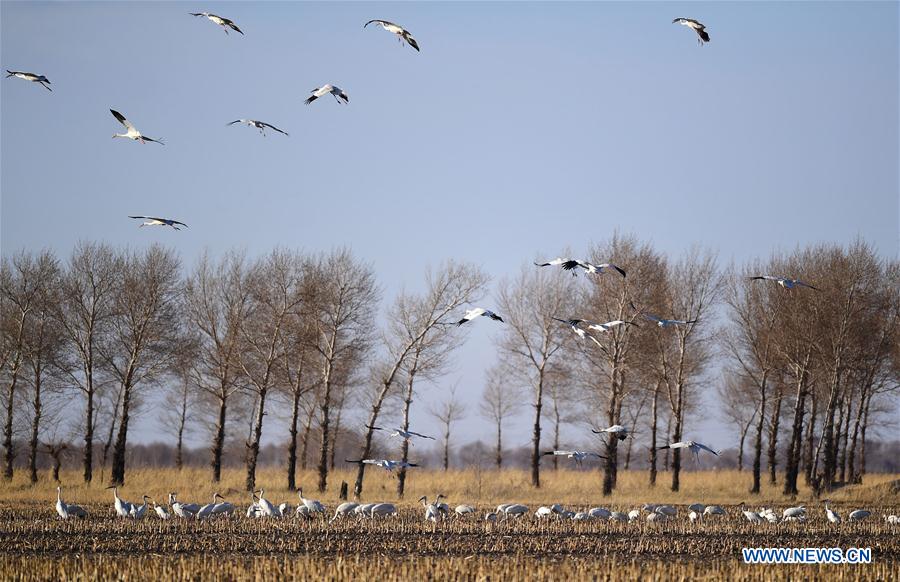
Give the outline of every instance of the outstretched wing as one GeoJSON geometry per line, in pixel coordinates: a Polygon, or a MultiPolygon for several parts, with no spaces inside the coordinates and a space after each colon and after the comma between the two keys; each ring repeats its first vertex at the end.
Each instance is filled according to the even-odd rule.
{"type": "Polygon", "coordinates": [[[284,134],[284,135],[288,136],[290,135],[286,132],[268,123],[264,122],[260,122],[262,126],[268,127],[273,130],[280,133],[284,134]]]}
{"type": "Polygon", "coordinates": [[[695,442],[694,445],[695,446],[699,448],[707,451],[717,456],[720,455],[718,451],[714,450],[707,446],[700,443],[695,442]]]}
{"type": "Polygon", "coordinates": [[[417,436],[422,438],[434,440],[436,439],[434,437],[415,432],[411,431],[409,431],[408,430],[409,434],[417,436]]]}
{"type": "Polygon", "coordinates": [[[612,269],[618,272],[623,278],[626,277],[626,272],[621,268],[614,264],[608,263],[599,265],[599,268],[604,269],[612,269]]]}
{"type": "Polygon", "coordinates": [[[401,34],[403,38],[411,47],[420,52],[420,49],[415,39],[408,31],[404,30],[401,34]]]}
{"type": "Polygon", "coordinates": [[[136,130],[135,128],[122,114],[115,110],[110,109],[111,114],[125,127],[132,130],[136,130]]]}
{"type": "Polygon", "coordinates": [[[226,26],[227,26],[231,28],[237,32],[243,35],[245,35],[244,34],[233,21],[225,19],[226,26]]]}

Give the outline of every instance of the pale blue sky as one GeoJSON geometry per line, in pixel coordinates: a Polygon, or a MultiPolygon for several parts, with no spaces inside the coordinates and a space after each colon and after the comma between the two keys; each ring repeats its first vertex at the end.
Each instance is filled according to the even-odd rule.
{"type": "MultiPolygon", "coordinates": [[[[156,240],[177,247],[188,265],[205,246],[215,253],[238,246],[256,255],[278,245],[315,251],[346,244],[376,269],[388,303],[400,287],[418,288],[425,268],[448,258],[476,262],[500,280],[539,254],[550,256],[567,247],[579,251],[619,230],[649,240],[674,257],[695,242],[717,249],[724,264],[819,241],[848,242],[861,234],[886,256],[898,255],[898,8],[897,2],[594,3],[237,3],[49,3],[2,2],[2,66],[48,75],[54,93],[17,79],[2,79],[2,100],[2,251],[51,247],[65,256],[79,238],[140,247],[156,240]],[[166,146],[109,139],[120,127],[108,112],[117,108],[149,136],[164,138],[166,146]],[[412,31],[423,50],[419,54],[379,28],[361,28],[372,17],[395,21],[412,31]],[[189,230],[138,229],[126,214],[166,215],[189,223],[189,230]],[[331,82],[349,92],[350,106],[340,106],[329,97],[304,106],[309,89],[331,82]],[[224,125],[237,118],[260,118],[291,133],[263,138],[249,127],[224,125]],[[215,24],[186,13],[205,10],[230,17],[247,35],[225,35],[215,24]],[[678,15],[704,21],[713,41],[701,48],[692,30],[670,23],[678,15]]],[[[477,400],[485,368],[495,356],[490,326],[481,321],[458,356],[468,363],[446,381],[477,400]]],[[[486,436],[473,408],[463,440],[486,436]]],[[[525,421],[509,443],[528,441],[525,421]]],[[[719,431],[721,427],[691,419],[690,426],[719,431]]],[[[135,435],[148,437],[146,422],[135,435]]]]}

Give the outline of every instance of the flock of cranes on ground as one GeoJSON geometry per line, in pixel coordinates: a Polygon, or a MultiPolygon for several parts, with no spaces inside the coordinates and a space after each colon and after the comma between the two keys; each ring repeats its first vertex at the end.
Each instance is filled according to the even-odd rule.
{"type": "MultiPolygon", "coordinates": [[[[224,499],[217,491],[209,504],[179,503],[176,492],[168,493],[168,507],[156,504],[151,496],[143,495],[141,504],[133,504],[120,498],[117,486],[111,486],[113,493],[113,509],[118,517],[139,521],[146,517],[150,508],[162,521],[175,517],[192,520],[204,520],[230,518],[236,514],[238,508],[224,499]]],[[[680,510],[674,505],[647,504],[627,512],[598,507],[577,511],[566,509],[560,504],[539,507],[533,513],[534,519],[567,519],[575,521],[606,521],[633,522],[641,520],[644,514],[648,523],[659,523],[676,519],[680,510]]],[[[302,486],[298,491],[298,502],[295,507],[286,502],[276,505],[265,498],[265,490],[253,491],[250,504],[245,513],[246,518],[286,518],[292,516],[308,520],[316,518],[327,519],[330,512],[320,501],[304,497],[302,486]]],[[[772,508],[761,508],[755,512],[746,508],[746,502],[735,505],[745,520],[753,524],[808,521],[806,506],[789,507],[783,510],[780,517],[772,508]]],[[[329,522],[350,517],[367,518],[387,517],[398,514],[397,505],[390,503],[367,503],[345,502],[337,506],[329,522]]],[[[424,509],[424,520],[437,523],[453,515],[460,519],[475,517],[477,510],[475,506],[467,504],[457,505],[452,512],[443,494],[439,494],[429,503],[426,495],[418,499],[424,509]]],[[[532,512],[527,505],[518,503],[504,503],[485,513],[483,519],[488,522],[522,518],[532,512]]],[[[690,523],[701,522],[706,519],[718,519],[729,514],[722,506],[696,503],[685,507],[690,523]]],[[[57,487],[56,512],[61,519],[85,518],[89,515],[81,506],[64,503],[61,494],[61,487],[57,487]]],[[[837,525],[843,522],[841,518],[829,505],[830,500],[824,500],[825,516],[830,523],[837,525]]],[[[860,509],[848,513],[847,521],[860,522],[870,517],[871,511],[860,509]]],[[[900,525],[900,515],[884,515],[883,519],[890,525],[900,525]]]]}

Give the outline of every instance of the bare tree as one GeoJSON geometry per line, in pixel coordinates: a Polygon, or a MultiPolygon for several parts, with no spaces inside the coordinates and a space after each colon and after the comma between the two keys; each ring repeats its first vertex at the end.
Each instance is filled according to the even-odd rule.
{"type": "MultiPolygon", "coordinates": [[[[693,249],[673,267],[669,277],[672,294],[668,302],[676,319],[694,322],[675,327],[669,339],[672,343],[675,355],[672,361],[664,360],[662,364],[674,425],[672,437],[673,441],[682,441],[689,386],[704,372],[704,365],[708,362],[711,337],[706,331],[709,327],[705,320],[710,310],[714,308],[720,294],[721,278],[717,272],[715,257],[712,253],[693,249]]],[[[672,476],[672,491],[678,491],[680,487],[681,449],[673,450],[672,476]]]]}
{"type": "Polygon", "coordinates": [[[94,404],[98,389],[102,385],[99,377],[102,372],[100,358],[97,350],[98,344],[103,342],[108,331],[113,307],[113,294],[116,282],[120,276],[120,260],[108,245],[90,243],[79,243],[75,248],[67,266],[61,285],[62,298],[57,316],[64,329],[74,361],[71,366],[65,366],[70,370],[69,379],[86,397],[83,460],[83,477],[85,482],[92,481],[94,434],[94,404]]]}
{"type": "MultiPolygon", "coordinates": [[[[378,386],[372,398],[361,458],[368,458],[372,451],[374,429],[385,402],[393,385],[408,367],[407,363],[424,338],[436,329],[450,322],[451,315],[463,305],[478,300],[488,279],[481,271],[469,265],[450,262],[441,266],[435,275],[430,272],[426,274],[427,291],[424,300],[414,301],[408,296],[400,295],[388,315],[388,329],[383,338],[387,349],[385,360],[376,366],[374,373],[378,380],[378,386]],[[422,309],[421,313],[414,314],[408,311],[414,305],[422,309]]],[[[354,494],[358,499],[361,494],[366,465],[359,464],[354,490],[354,494]]]]}
{"type": "Polygon", "coordinates": [[[167,386],[164,400],[165,404],[161,411],[160,420],[163,425],[175,438],[175,468],[180,471],[183,467],[183,458],[184,440],[192,433],[193,423],[197,420],[198,394],[188,363],[181,361],[172,377],[176,380],[167,386]]]}
{"type": "Polygon", "coordinates": [[[277,377],[284,354],[283,332],[289,321],[304,307],[303,284],[304,269],[298,255],[282,251],[275,251],[255,264],[249,279],[251,306],[250,317],[245,318],[241,336],[247,347],[243,352],[239,360],[249,388],[256,400],[252,432],[247,444],[247,465],[246,489],[251,492],[255,487],[256,471],[268,393],[278,381],[277,377]]]}
{"type": "MultiPolygon", "coordinates": [[[[622,411],[626,401],[647,381],[647,372],[641,368],[654,359],[653,335],[638,327],[639,314],[635,308],[648,309],[658,304],[666,278],[665,260],[648,244],[641,243],[633,237],[623,237],[616,235],[609,241],[592,249],[591,254],[595,263],[612,262],[628,271],[627,277],[610,274],[602,276],[592,276],[581,300],[582,309],[587,310],[587,318],[599,322],[626,321],[632,324],[619,325],[599,335],[597,345],[587,342],[581,343],[584,360],[582,375],[587,390],[591,393],[606,426],[622,424],[622,411]]],[[[618,438],[606,438],[602,491],[604,495],[610,495],[616,487],[618,472],[618,438]]],[[[651,381],[659,380],[651,375],[651,381]]]]}
{"type": "Polygon", "coordinates": [[[244,257],[236,253],[229,253],[215,266],[207,254],[202,255],[186,282],[185,289],[187,319],[198,334],[198,355],[192,367],[194,382],[210,402],[214,415],[211,455],[212,481],[220,481],[229,406],[233,396],[242,386],[242,377],[240,373],[241,331],[250,308],[249,287],[246,280],[248,275],[244,257]]]}
{"type": "Polygon", "coordinates": [[[755,390],[755,386],[747,377],[733,371],[729,371],[725,374],[723,383],[718,388],[722,411],[726,418],[733,424],[739,435],[738,458],[738,472],[743,470],[744,455],[746,438],[752,423],[759,411],[759,407],[756,399],[758,395],[755,390]]]}
{"type": "MultiPolygon", "coordinates": [[[[415,337],[416,333],[431,322],[440,303],[442,294],[448,294],[458,298],[479,293],[486,283],[487,277],[475,267],[453,264],[435,277],[430,272],[425,276],[430,290],[423,296],[409,296],[403,293],[397,298],[396,309],[397,323],[402,327],[406,338],[415,337]]],[[[403,403],[403,418],[401,428],[407,432],[410,428],[410,412],[414,394],[415,381],[420,378],[430,382],[441,376],[446,370],[450,357],[462,342],[463,335],[459,332],[458,326],[446,325],[433,325],[423,334],[401,366],[406,382],[406,391],[403,403]]],[[[407,471],[405,466],[398,470],[398,494],[401,498],[404,494],[407,471]]],[[[405,462],[409,459],[409,440],[403,440],[401,444],[401,460],[405,462]]]]}
{"type": "Polygon", "coordinates": [[[318,470],[319,474],[318,489],[324,492],[327,486],[331,411],[333,390],[337,373],[341,366],[363,362],[371,345],[373,333],[374,312],[379,298],[379,292],[372,268],[356,260],[348,250],[338,250],[319,258],[316,266],[318,279],[321,283],[314,304],[316,323],[316,341],[314,346],[321,363],[320,381],[322,388],[320,423],[321,438],[318,470]]]}
{"type": "Polygon", "coordinates": [[[43,263],[35,273],[43,279],[37,283],[39,290],[33,318],[26,337],[26,357],[30,373],[28,379],[31,395],[31,430],[28,465],[31,483],[36,483],[38,479],[37,470],[37,459],[42,429],[42,423],[45,419],[45,402],[48,395],[52,396],[59,391],[61,373],[58,367],[62,364],[63,335],[59,324],[53,314],[60,299],[59,292],[60,269],[55,257],[43,253],[38,259],[39,264],[43,263]]]}
{"type": "Polygon", "coordinates": [[[827,375],[827,394],[822,431],[813,460],[813,472],[817,491],[819,484],[829,490],[835,482],[838,450],[836,445],[835,414],[840,408],[847,388],[845,383],[848,371],[854,363],[854,350],[857,344],[850,339],[871,327],[873,317],[881,317],[871,309],[881,272],[879,262],[871,248],[858,241],[846,251],[836,248],[828,250],[826,259],[831,283],[822,289],[821,300],[828,305],[831,316],[827,321],[825,332],[816,344],[827,375]],[[817,472],[818,460],[823,457],[822,472],[817,472]]]}
{"type": "Polygon", "coordinates": [[[172,250],[154,245],[142,253],[128,254],[123,258],[122,277],[113,294],[113,316],[110,321],[111,332],[107,341],[99,348],[111,373],[122,388],[122,410],[113,455],[111,478],[113,483],[124,484],[127,437],[132,410],[134,391],[139,386],[153,383],[172,368],[183,346],[181,325],[180,261],[172,250]]]}
{"type": "Polygon", "coordinates": [[[449,467],[449,455],[452,424],[462,419],[466,412],[466,405],[456,397],[456,386],[454,385],[448,392],[444,401],[435,405],[429,409],[429,413],[443,425],[443,440],[442,445],[443,449],[442,466],[444,471],[447,471],[449,467]]]}
{"type": "Polygon", "coordinates": [[[12,478],[15,454],[13,436],[13,418],[18,389],[34,345],[29,345],[36,317],[41,327],[47,321],[46,312],[47,307],[46,294],[54,284],[58,269],[56,260],[51,253],[45,251],[36,256],[23,252],[16,255],[10,260],[4,259],[0,274],[0,292],[4,297],[3,305],[9,310],[3,314],[0,340],[5,346],[3,351],[9,354],[6,371],[7,381],[4,395],[5,411],[4,434],[4,477],[8,480],[12,478]]]}
{"type": "MultiPolygon", "coordinates": [[[[13,436],[13,418],[18,390],[21,384],[29,385],[26,369],[36,374],[31,377],[34,412],[32,427],[31,459],[36,455],[36,432],[40,422],[41,398],[41,383],[47,363],[48,347],[51,342],[53,351],[58,351],[58,334],[48,311],[53,305],[52,293],[57,289],[59,269],[56,258],[47,250],[35,256],[29,253],[20,253],[8,260],[4,259],[0,272],[0,292],[3,296],[3,304],[7,309],[0,320],[0,340],[6,346],[3,351],[9,354],[6,373],[7,387],[4,396],[5,407],[4,444],[5,452],[4,475],[6,479],[12,479],[15,454],[13,436]]],[[[36,471],[32,469],[32,476],[36,481],[36,471]]]]}
{"type": "Polygon", "coordinates": [[[780,364],[775,344],[779,313],[785,299],[774,286],[762,285],[751,277],[763,270],[759,264],[746,266],[740,276],[732,279],[726,300],[730,308],[731,325],[723,337],[728,354],[737,367],[739,373],[753,383],[756,388],[758,409],[753,461],[753,483],[749,492],[756,494],[760,492],[762,453],[767,402],[773,378],[779,368],[780,364]]]}
{"type": "Polygon", "coordinates": [[[480,412],[482,416],[496,425],[496,437],[495,462],[498,469],[502,468],[503,458],[503,443],[502,438],[503,422],[517,411],[520,405],[513,386],[506,381],[504,372],[500,366],[494,366],[488,370],[486,377],[486,384],[484,388],[480,405],[480,412]]]}
{"type": "Polygon", "coordinates": [[[569,329],[553,318],[570,318],[576,293],[571,276],[525,265],[516,281],[505,280],[501,283],[498,295],[500,311],[506,323],[500,347],[504,355],[509,358],[510,369],[516,373],[516,381],[521,385],[529,386],[533,395],[532,404],[535,413],[532,440],[531,481],[533,487],[540,488],[540,450],[542,407],[547,378],[555,366],[565,366],[565,348],[570,345],[574,336],[569,329]]]}
{"type": "MultiPolygon", "coordinates": [[[[281,371],[285,386],[284,393],[289,401],[291,416],[289,423],[289,436],[287,462],[287,482],[288,490],[292,491],[296,489],[297,445],[299,430],[298,426],[304,400],[310,394],[314,395],[319,379],[314,371],[316,364],[313,346],[316,340],[315,333],[316,329],[313,309],[300,309],[291,313],[281,333],[282,348],[281,371]]],[[[305,273],[300,292],[308,305],[314,305],[318,281],[308,267],[303,266],[305,273]]],[[[303,468],[306,463],[306,447],[314,410],[314,406],[310,406],[303,442],[303,468]]]]}

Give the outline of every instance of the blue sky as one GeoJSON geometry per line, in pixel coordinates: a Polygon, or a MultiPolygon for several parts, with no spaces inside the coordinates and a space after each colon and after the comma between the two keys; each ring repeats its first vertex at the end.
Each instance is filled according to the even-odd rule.
{"type": "MultiPolygon", "coordinates": [[[[0,89],[2,168],[2,252],[50,247],[65,255],[80,238],[139,247],[157,240],[178,248],[188,266],[204,247],[216,253],[238,246],[255,255],[279,245],[316,251],[346,244],[375,267],[388,303],[400,288],[417,289],[426,267],[450,258],[476,262],[499,280],[538,255],[555,256],[562,248],[583,249],[618,230],[648,240],[674,257],[695,242],[718,250],[723,264],[823,241],[843,243],[862,235],[887,257],[898,253],[898,4],[894,2],[682,3],[673,2],[311,3],[50,3],[2,2],[2,65],[7,69],[39,72],[50,77],[54,93],[17,79],[3,79],[0,89]],[[165,147],[109,138],[120,129],[108,109],[120,110],[147,135],[165,139],[165,147]],[[387,31],[361,25],[374,17],[398,22],[417,36],[422,53],[400,45],[387,31]],[[127,214],[163,215],[187,222],[189,230],[138,229],[127,214]],[[305,107],[308,91],[329,81],[348,91],[351,101],[345,108],[327,97],[305,107]],[[261,137],[252,128],[224,125],[238,117],[265,120],[292,134],[261,137]],[[215,24],[186,13],[206,10],[230,17],[247,35],[225,35],[215,24]],[[713,41],[701,48],[692,30],[670,23],[678,15],[704,21],[713,41]]],[[[489,324],[472,331],[456,372],[444,382],[477,400],[484,370],[495,356],[489,324]]],[[[473,408],[462,439],[485,436],[473,408]]],[[[688,423],[725,435],[717,423],[688,423]]],[[[511,441],[527,442],[526,421],[511,441]]],[[[137,425],[137,438],[150,436],[147,422],[137,425]]]]}

